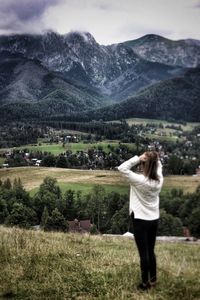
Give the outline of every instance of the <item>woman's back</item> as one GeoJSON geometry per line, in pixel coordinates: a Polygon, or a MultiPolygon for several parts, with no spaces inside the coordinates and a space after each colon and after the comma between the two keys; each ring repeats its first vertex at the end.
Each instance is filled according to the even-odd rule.
{"type": "MultiPolygon", "coordinates": [[[[131,170],[132,167],[139,164],[141,161],[141,157],[135,156],[134,157],[120,165],[118,169],[128,180],[130,184],[130,196],[129,209],[130,215],[133,211],[136,218],[140,218],[146,220],[151,220],[159,218],[159,194],[162,187],[163,182],[162,169],[162,165],[158,158],[155,161],[153,173],[157,179],[153,179],[149,178],[146,174],[139,174],[131,170]],[[155,171],[155,166],[156,168],[156,174],[155,171]]],[[[151,175],[151,173],[148,173],[148,169],[146,168],[147,173],[151,175]]]]}

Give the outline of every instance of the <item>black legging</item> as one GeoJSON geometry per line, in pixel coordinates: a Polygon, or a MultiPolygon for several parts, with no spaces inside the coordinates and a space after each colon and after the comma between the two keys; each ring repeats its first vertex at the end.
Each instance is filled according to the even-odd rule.
{"type": "Polygon", "coordinates": [[[141,269],[142,281],[145,285],[149,280],[152,282],[156,282],[156,257],[154,251],[154,249],[158,224],[158,219],[152,221],[139,219],[135,219],[133,214],[131,215],[132,219],[134,232],[134,235],[137,247],[139,252],[140,258],[140,265],[141,269]]]}

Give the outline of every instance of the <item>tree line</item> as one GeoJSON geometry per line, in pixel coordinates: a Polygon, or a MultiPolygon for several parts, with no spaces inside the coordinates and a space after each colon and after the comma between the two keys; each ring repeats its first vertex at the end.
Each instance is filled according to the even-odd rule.
{"type": "Polygon", "coordinates": [[[16,147],[32,143],[37,143],[38,138],[42,138],[47,131],[47,127],[39,125],[27,123],[28,124],[17,122],[12,122],[9,124],[1,124],[0,122],[0,148],[5,148],[16,147]]]}
{"type": "MultiPolygon", "coordinates": [[[[67,232],[69,228],[67,221],[77,219],[81,220],[88,219],[92,222],[91,232],[122,234],[128,231],[135,233],[129,216],[128,206],[129,200],[127,194],[122,194],[115,192],[106,192],[104,188],[100,185],[95,185],[89,193],[84,194],[80,191],[76,191],[69,189],[63,193],[54,178],[46,177],[35,195],[31,196],[24,188],[20,179],[15,179],[12,184],[9,178],[4,181],[0,181],[0,223],[9,226],[17,226],[29,229],[36,225],[40,225],[40,228],[47,231],[62,231],[67,232]]],[[[182,190],[172,189],[172,190],[161,194],[160,208],[161,214],[158,235],[174,235],[178,236],[183,234],[183,226],[187,226],[190,230],[192,235],[196,237],[200,237],[200,187],[193,193],[184,195],[182,190]]]]}
{"type": "MultiPolygon", "coordinates": [[[[70,150],[65,150],[63,146],[63,153],[56,155],[49,152],[31,151],[25,148],[22,150],[13,150],[11,154],[5,159],[5,163],[11,167],[30,166],[35,165],[32,159],[36,158],[41,161],[41,166],[48,167],[68,168],[89,169],[113,169],[125,160],[126,160],[139,153],[143,153],[148,149],[146,145],[136,143],[131,149],[127,144],[120,143],[116,146],[111,145],[113,144],[108,145],[108,151],[104,151],[102,146],[92,147],[85,151],[77,151],[74,153],[70,150]]],[[[199,153],[193,160],[192,155],[190,157],[186,156],[191,150],[183,149],[183,152],[176,152],[165,157],[165,156],[161,154],[161,158],[163,165],[164,175],[192,175],[196,173],[196,169],[199,167],[200,163],[199,153]],[[185,151],[185,158],[183,156],[185,151]]]]}

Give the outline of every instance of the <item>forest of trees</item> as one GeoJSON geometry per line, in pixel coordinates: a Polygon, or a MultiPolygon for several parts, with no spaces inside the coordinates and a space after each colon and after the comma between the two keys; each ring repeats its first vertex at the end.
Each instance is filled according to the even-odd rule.
{"type": "MultiPolygon", "coordinates": [[[[38,192],[32,197],[24,188],[21,183],[20,179],[15,179],[12,184],[9,178],[4,181],[0,181],[0,223],[9,226],[17,226],[29,229],[36,225],[40,225],[40,228],[47,231],[68,231],[68,221],[76,219],[80,220],[89,219],[93,225],[91,232],[95,232],[94,228],[100,233],[122,234],[128,231],[134,232],[129,216],[128,209],[128,195],[124,195],[114,192],[107,193],[101,185],[95,185],[90,193],[84,194],[80,191],[76,192],[70,189],[62,193],[55,179],[50,177],[46,177],[40,186],[38,192]]],[[[194,237],[200,237],[200,209],[199,205],[200,193],[200,187],[193,193],[183,194],[182,190],[173,189],[167,192],[161,193],[160,206],[161,215],[159,227],[158,235],[174,235],[179,236],[183,235],[183,226],[188,227],[194,237]]]]}
{"type": "Polygon", "coordinates": [[[47,132],[47,128],[44,126],[28,123],[29,124],[12,122],[9,124],[3,124],[2,126],[0,122],[0,148],[2,148],[15,147],[32,143],[37,143],[38,138],[43,137],[45,132],[47,132]]]}

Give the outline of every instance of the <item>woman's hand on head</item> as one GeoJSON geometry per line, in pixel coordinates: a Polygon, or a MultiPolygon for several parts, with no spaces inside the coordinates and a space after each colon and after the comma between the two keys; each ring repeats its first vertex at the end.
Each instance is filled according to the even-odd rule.
{"type": "Polygon", "coordinates": [[[146,153],[143,153],[143,154],[139,156],[139,158],[141,162],[145,162],[147,159],[146,153]]]}

